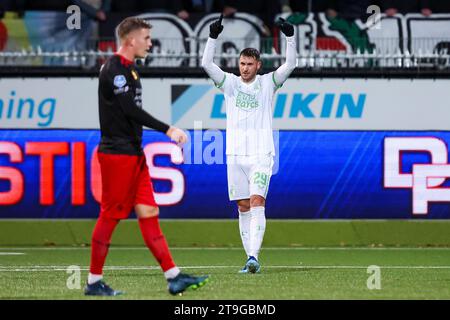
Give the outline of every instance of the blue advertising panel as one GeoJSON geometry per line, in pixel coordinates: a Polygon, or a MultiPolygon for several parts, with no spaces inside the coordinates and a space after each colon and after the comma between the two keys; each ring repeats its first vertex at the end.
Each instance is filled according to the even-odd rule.
{"type": "MultiPolygon", "coordinates": [[[[395,219],[404,218],[445,219],[450,218],[450,189],[446,180],[450,175],[447,146],[450,140],[450,132],[323,131],[280,131],[275,134],[277,154],[267,199],[266,212],[268,218],[300,219],[395,219]]],[[[101,191],[99,168],[95,152],[99,141],[99,130],[0,130],[0,218],[94,218],[98,216],[101,191]]],[[[207,131],[190,131],[190,141],[183,151],[160,133],[145,130],[143,143],[154,185],[156,202],[161,206],[161,218],[237,218],[237,206],[228,199],[226,167],[224,153],[225,131],[207,131]]]]}

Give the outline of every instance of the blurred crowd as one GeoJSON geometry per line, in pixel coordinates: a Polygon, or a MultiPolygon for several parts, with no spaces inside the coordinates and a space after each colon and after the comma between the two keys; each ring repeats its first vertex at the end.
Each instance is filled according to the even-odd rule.
{"type": "Polygon", "coordinates": [[[378,5],[385,14],[392,16],[398,13],[420,13],[426,17],[434,13],[441,13],[450,12],[450,0],[38,0],[0,0],[0,15],[6,11],[16,11],[20,14],[27,10],[57,10],[64,11],[72,4],[78,5],[88,16],[99,22],[105,22],[111,12],[130,13],[156,12],[176,14],[180,18],[187,21],[193,13],[205,14],[215,12],[223,12],[225,17],[231,17],[237,12],[251,13],[260,16],[270,31],[273,25],[275,16],[280,13],[301,12],[325,12],[327,16],[333,18],[338,16],[347,19],[368,18],[367,8],[371,5],[378,5]]]}

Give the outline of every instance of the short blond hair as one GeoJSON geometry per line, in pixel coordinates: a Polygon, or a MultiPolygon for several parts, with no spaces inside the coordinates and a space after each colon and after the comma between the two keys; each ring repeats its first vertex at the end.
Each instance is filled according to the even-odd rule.
{"type": "Polygon", "coordinates": [[[136,30],[145,29],[151,29],[152,25],[144,20],[144,19],[133,17],[128,17],[123,20],[118,26],[117,32],[120,39],[124,39],[128,34],[136,30]]]}

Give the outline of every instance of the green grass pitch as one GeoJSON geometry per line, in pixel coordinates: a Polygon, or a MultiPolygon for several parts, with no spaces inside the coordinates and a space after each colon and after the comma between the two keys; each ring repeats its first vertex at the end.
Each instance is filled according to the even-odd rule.
{"type": "MultiPolygon", "coordinates": [[[[450,299],[450,221],[406,220],[380,220],[372,221],[362,220],[326,221],[268,220],[263,249],[260,256],[263,271],[259,274],[238,274],[246,259],[242,248],[236,220],[162,220],[161,224],[170,246],[175,262],[186,272],[197,275],[210,274],[210,281],[203,288],[173,297],[167,292],[165,280],[153,257],[143,243],[136,221],[130,220],[121,222],[113,236],[111,249],[105,266],[105,280],[115,289],[125,291],[125,295],[108,299],[205,300],[209,299],[230,300],[242,299],[263,300],[283,299],[287,300],[300,299],[450,299]],[[369,289],[367,283],[371,284],[374,275],[368,272],[368,267],[374,265],[380,268],[380,289],[369,289]]],[[[95,220],[0,220],[0,299],[102,299],[84,297],[82,289],[87,277],[90,254],[89,242],[95,220]],[[67,273],[67,268],[72,265],[79,266],[81,271],[80,289],[69,289],[66,284],[78,284],[72,273],[67,273]]]]}
{"type": "MultiPolygon", "coordinates": [[[[173,248],[173,255],[176,262],[184,271],[198,275],[206,274],[210,275],[210,282],[196,291],[188,291],[182,296],[174,297],[168,294],[163,276],[150,253],[144,247],[111,247],[105,270],[105,280],[116,289],[125,290],[125,295],[108,299],[174,299],[178,300],[235,299],[450,299],[450,249],[443,248],[266,248],[261,254],[262,272],[258,274],[238,274],[238,270],[242,267],[245,257],[242,250],[238,248],[173,248]],[[367,282],[371,274],[366,269],[372,264],[380,267],[380,289],[368,289],[367,282]]],[[[81,287],[87,278],[90,248],[4,248],[0,249],[0,299],[100,299],[83,297],[82,289],[68,289],[67,284],[68,279],[72,274],[67,272],[67,267],[71,265],[81,266],[81,287]]]]}

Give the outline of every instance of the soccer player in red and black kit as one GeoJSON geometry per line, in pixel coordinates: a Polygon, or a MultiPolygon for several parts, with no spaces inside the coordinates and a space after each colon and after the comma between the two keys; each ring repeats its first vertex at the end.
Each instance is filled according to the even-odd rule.
{"type": "Polygon", "coordinates": [[[87,285],[85,289],[85,295],[115,296],[122,293],[111,288],[102,280],[103,268],[114,229],[121,219],[126,219],[134,207],[142,235],[146,244],[160,265],[168,282],[168,289],[171,294],[178,294],[189,288],[198,288],[207,282],[208,276],[196,277],[181,273],[173,260],[165,238],[160,228],[158,217],[159,210],[154,198],[152,184],[141,144],[142,138],[142,125],[164,133],[179,145],[186,142],[187,137],[184,131],[166,124],[156,119],[142,109],[142,89],[139,77],[133,62],[135,58],[144,58],[151,48],[150,25],[142,19],[130,17],[119,23],[118,32],[121,45],[117,53],[106,61],[101,69],[99,79],[99,110],[101,134],[101,140],[98,152],[102,181],[102,196],[100,214],[94,229],[92,237],[91,262],[87,285]]]}

